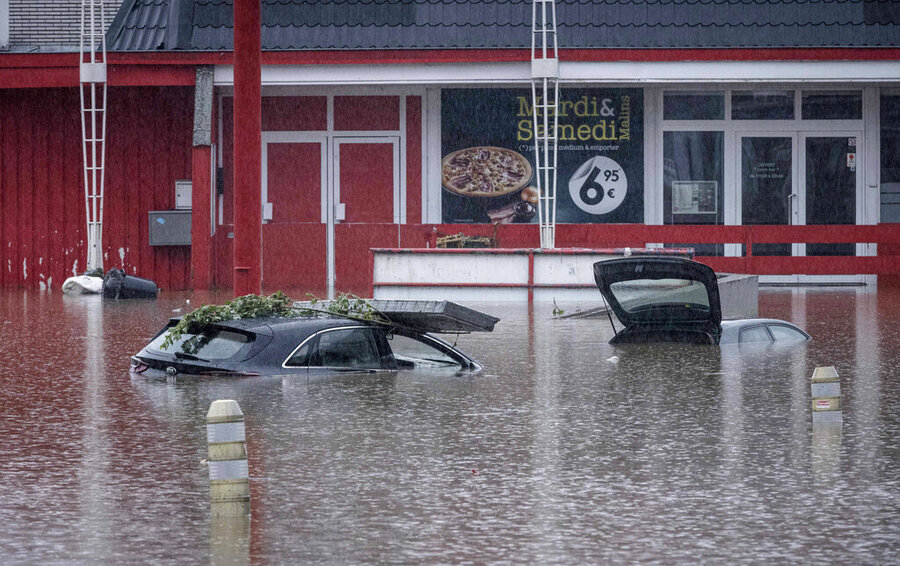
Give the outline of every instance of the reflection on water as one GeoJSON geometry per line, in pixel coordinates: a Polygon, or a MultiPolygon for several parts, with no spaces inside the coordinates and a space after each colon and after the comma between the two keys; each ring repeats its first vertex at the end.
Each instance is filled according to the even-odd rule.
{"type": "Polygon", "coordinates": [[[502,318],[494,334],[461,336],[458,344],[487,367],[481,375],[438,378],[428,372],[340,378],[313,383],[291,378],[155,381],[127,374],[128,356],[141,348],[189,296],[195,305],[216,296],[167,295],[157,301],[112,303],[48,293],[10,292],[1,295],[0,484],[4,497],[0,546],[9,562],[107,561],[408,562],[795,561],[818,555],[839,562],[885,563],[894,559],[900,533],[900,375],[900,294],[849,289],[765,290],[760,298],[760,315],[790,319],[814,335],[811,344],[788,348],[651,345],[608,346],[612,332],[605,318],[552,320],[549,306],[473,305],[502,318]],[[221,398],[237,399],[246,415],[253,511],[249,524],[209,524],[205,415],[211,401],[221,398]],[[812,433],[809,376],[818,365],[835,365],[841,376],[845,403],[843,428],[812,433]]]}

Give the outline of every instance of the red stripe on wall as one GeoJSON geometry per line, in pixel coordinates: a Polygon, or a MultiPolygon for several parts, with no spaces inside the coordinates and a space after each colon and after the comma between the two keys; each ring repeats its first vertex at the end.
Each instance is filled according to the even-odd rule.
{"type": "MultiPolygon", "coordinates": [[[[77,85],[79,80],[79,75],[77,67],[67,68],[4,68],[0,63],[0,89],[69,87],[77,85]]],[[[1,63],[5,56],[0,56],[1,63]]]]}
{"type": "Polygon", "coordinates": [[[136,65],[108,65],[108,82],[110,86],[194,86],[196,78],[195,66],[183,65],[178,66],[164,65],[156,66],[136,65]]]}

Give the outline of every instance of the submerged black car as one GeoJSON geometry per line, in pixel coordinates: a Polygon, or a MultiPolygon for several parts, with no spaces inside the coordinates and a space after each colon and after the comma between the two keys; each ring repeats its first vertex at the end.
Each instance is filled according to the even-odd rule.
{"type": "Polygon", "coordinates": [[[233,320],[205,326],[183,334],[171,344],[164,346],[167,332],[179,319],[173,319],[131,361],[131,371],[150,377],[185,375],[221,376],[284,375],[321,376],[344,373],[376,373],[416,368],[474,372],[482,369],[479,363],[433,333],[465,333],[475,331],[491,331],[498,319],[453,303],[429,301],[372,301],[373,305],[389,322],[364,321],[325,313],[290,318],[278,317],[233,320]]]}
{"type": "Polygon", "coordinates": [[[680,257],[664,256],[634,256],[598,262],[593,265],[596,284],[612,311],[624,326],[610,341],[611,344],[657,342],[679,342],[705,344],[786,342],[799,342],[809,340],[810,336],[790,322],[772,319],[746,319],[723,322],[716,274],[711,268],[701,263],[680,257]]]}

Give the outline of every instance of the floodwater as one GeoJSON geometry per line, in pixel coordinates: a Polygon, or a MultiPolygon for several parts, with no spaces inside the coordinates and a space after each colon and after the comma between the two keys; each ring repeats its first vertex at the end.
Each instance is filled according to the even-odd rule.
{"type": "Polygon", "coordinates": [[[793,320],[814,335],[812,343],[783,349],[662,345],[612,347],[606,318],[554,320],[548,305],[473,305],[502,318],[494,333],[460,336],[459,344],[487,367],[482,374],[447,378],[405,372],[388,376],[343,377],[317,382],[275,378],[156,381],[128,374],[128,361],[176,310],[216,297],[165,293],[157,301],[111,302],[44,292],[0,293],[0,494],[0,550],[3,563],[559,563],[828,562],[882,564],[897,561],[900,538],[900,292],[842,289],[765,289],[760,296],[760,315],[793,320]],[[246,416],[253,513],[250,521],[209,521],[205,414],[212,400],[237,399],[246,416]],[[809,377],[815,367],[831,365],[840,372],[845,404],[841,431],[812,430],[809,377]]]}

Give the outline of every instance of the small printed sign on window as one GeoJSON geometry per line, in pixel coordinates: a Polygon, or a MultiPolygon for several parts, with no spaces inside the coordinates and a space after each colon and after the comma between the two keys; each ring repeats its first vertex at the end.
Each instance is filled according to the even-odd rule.
{"type": "Polygon", "coordinates": [[[855,170],[856,168],[856,154],[854,153],[848,153],[847,156],[847,167],[851,169],[851,170],[855,170]]]}

